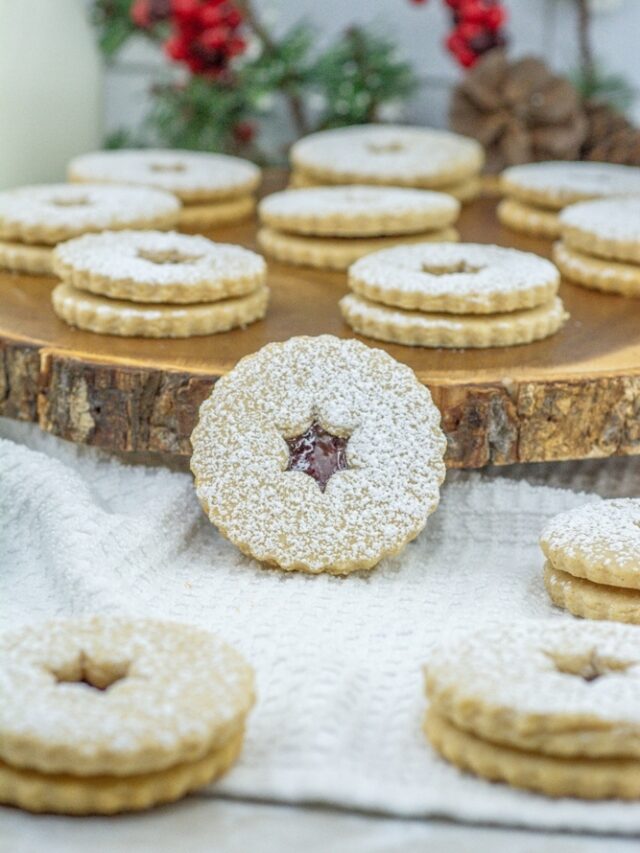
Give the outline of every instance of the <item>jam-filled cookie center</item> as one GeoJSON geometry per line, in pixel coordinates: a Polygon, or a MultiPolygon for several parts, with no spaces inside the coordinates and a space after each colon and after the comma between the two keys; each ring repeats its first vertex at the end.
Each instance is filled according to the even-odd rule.
{"type": "Polygon", "coordinates": [[[618,672],[625,672],[631,664],[627,662],[614,659],[602,658],[594,648],[593,650],[581,655],[577,654],[547,653],[559,672],[581,678],[587,682],[592,682],[602,677],[618,672]]]}
{"type": "Polygon", "coordinates": [[[151,163],[149,168],[152,172],[161,173],[181,173],[186,171],[187,167],[184,163],[177,161],[173,162],[167,162],[163,163],[161,162],[151,163]]]}
{"type": "Polygon", "coordinates": [[[289,461],[286,471],[300,471],[312,477],[318,484],[323,493],[331,477],[337,472],[348,469],[346,450],[349,437],[336,436],[324,429],[318,422],[314,421],[304,433],[298,436],[285,439],[289,449],[289,461]]]}
{"type": "Polygon", "coordinates": [[[387,142],[369,142],[366,146],[369,152],[373,154],[391,154],[400,152],[405,149],[405,145],[400,140],[391,140],[387,142]]]}

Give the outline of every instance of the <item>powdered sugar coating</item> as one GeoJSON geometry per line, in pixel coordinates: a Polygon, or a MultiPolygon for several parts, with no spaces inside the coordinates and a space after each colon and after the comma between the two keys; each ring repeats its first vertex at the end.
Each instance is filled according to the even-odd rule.
{"type": "Polygon", "coordinates": [[[274,228],[294,233],[318,235],[359,236],[411,233],[432,228],[442,228],[452,224],[458,217],[461,205],[454,198],[443,193],[396,187],[377,187],[362,185],[350,185],[307,189],[291,189],[269,195],[260,202],[259,211],[261,221],[274,228]]]}
{"type": "Polygon", "coordinates": [[[522,200],[545,207],[561,208],[578,201],[615,195],[627,195],[640,193],[640,168],[609,163],[585,162],[548,161],[515,166],[506,169],[501,176],[501,184],[506,193],[522,200]]]}
{"type": "Polygon", "coordinates": [[[539,751],[547,754],[621,756],[640,755],[640,632],[633,627],[604,622],[550,621],[531,620],[475,631],[443,646],[432,655],[425,670],[428,695],[436,710],[459,727],[496,742],[539,751]]]}
{"type": "Polygon", "coordinates": [[[78,156],[71,161],[68,168],[69,179],[73,181],[86,182],[132,184],[155,187],[169,191],[186,201],[200,201],[227,198],[252,191],[259,185],[261,170],[249,161],[229,155],[180,150],[124,150],[94,152],[78,156]]]}
{"type": "Polygon", "coordinates": [[[557,268],[549,261],[534,254],[492,245],[439,243],[424,243],[408,246],[399,246],[370,254],[355,262],[349,269],[349,285],[353,291],[373,300],[402,308],[459,313],[492,313],[536,306],[551,299],[557,291],[560,278],[557,268]]]}
{"type": "Polygon", "coordinates": [[[325,179],[330,182],[365,183],[436,187],[461,180],[478,172],[483,165],[484,155],[481,145],[473,139],[445,131],[415,127],[388,125],[361,125],[318,132],[302,138],[293,145],[290,154],[292,165],[313,177],[325,179]]]}
{"type": "Polygon", "coordinates": [[[640,242],[640,198],[613,198],[579,203],[567,207],[560,215],[560,221],[564,236],[565,229],[577,229],[589,237],[615,241],[632,241],[636,243],[640,242]]]}
{"type": "Polygon", "coordinates": [[[122,231],[83,236],[59,245],[54,252],[54,272],[77,288],[120,298],[149,302],[191,303],[212,301],[248,293],[264,283],[266,276],[266,264],[262,256],[240,246],[214,242],[202,236],[181,234],[173,232],[137,231],[122,231]]]}
{"type": "Polygon", "coordinates": [[[99,185],[76,186],[65,184],[50,184],[29,186],[0,192],[0,238],[31,243],[56,243],[89,232],[136,227],[168,227],[177,221],[181,203],[171,194],[160,190],[138,187],[111,187],[99,185]]]}
{"type": "Polygon", "coordinates": [[[603,501],[585,505],[556,516],[547,525],[541,534],[540,545],[544,554],[554,567],[579,577],[610,585],[640,589],[640,499],[627,498],[603,501]]]}
{"type": "Polygon", "coordinates": [[[439,426],[440,416],[427,389],[419,383],[412,371],[383,352],[353,340],[341,340],[327,335],[315,338],[301,337],[269,345],[242,360],[227,376],[218,381],[211,396],[202,404],[199,421],[192,436],[193,454],[191,463],[199,499],[212,522],[244,553],[287,570],[344,573],[373,566],[385,556],[397,552],[421,531],[439,499],[439,486],[444,477],[445,438],[439,426]],[[332,475],[323,493],[314,479],[300,471],[286,471],[289,455],[285,439],[303,434],[314,420],[333,435],[349,437],[346,449],[348,469],[332,475]]]}
{"type": "Polygon", "coordinates": [[[185,761],[192,761],[221,746],[241,729],[253,701],[253,678],[251,669],[237,652],[206,631],[182,624],[111,617],[95,617],[71,621],[42,623],[0,638],[0,758],[12,765],[54,773],[126,775],[160,770],[185,761]],[[114,673],[122,676],[106,689],[96,689],[77,681],[86,672],[98,680],[114,673]]]}

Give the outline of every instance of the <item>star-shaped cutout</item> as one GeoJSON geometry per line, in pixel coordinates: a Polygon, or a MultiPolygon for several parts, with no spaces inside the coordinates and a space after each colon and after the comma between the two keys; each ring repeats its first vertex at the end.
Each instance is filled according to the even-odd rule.
{"type": "Polygon", "coordinates": [[[348,469],[346,454],[346,449],[349,438],[334,435],[323,428],[318,422],[314,421],[311,425],[302,435],[285,439],[289,449],[289,461],[286,471],[300,471],[312,477],[316,480],[322,492],[324,492],[328,481],[336,472],[348,469]]]}

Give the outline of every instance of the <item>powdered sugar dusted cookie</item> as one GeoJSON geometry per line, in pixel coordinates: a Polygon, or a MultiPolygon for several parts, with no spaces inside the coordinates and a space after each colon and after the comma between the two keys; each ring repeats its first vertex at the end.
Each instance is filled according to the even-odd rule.
{"type": "Polygon", "coordinates": [[[339,237],[319,237],[286,233],[262,226],[258,231],[257,240],[261,249],[274,258],[285,263],[324,269],[345,270],[354,262],[365,255],[400,244],[404,245],[432,241],[439,242],[458,242],[459,232],[453,227],[415,234],[380,237],[347,238],[339,237]]]}
{"type": "Polygon", "coordinates": [[[636,263],[640,263],[640,198],[611,198],[571,205],[560,214],[561,231],[564,242],[568,247],[591,255],[636,263]]]}
{"type": "Polygon", "coordinates": [[[241,296],[254,291],[265,283],[266,264],[260,255],[236,245],[216,243],[204,237],[170,232],[140,231],[125,231],[83,236],[59,245],[54,252],[54,271],[63,280],[77,289],[89,291],[118,299],[128,299],[139,302],[178,303],[212,302],[234,296],[241,296]]]}
{"type": "Polygon", "coordinates": [[[265,316],[269,299],[269,288],[262,286],[247,295],[196,304],[139,303],[95,295],[75,288],[66,283],[61,283],[52,291],[52,303],[55,314],[69,324],[78,328],[96,333],[123,336],[162,338],[178,338],[214,334],[245,326],[265,316]]]}
{"type": "Polygon", "coordinates": [[[116,150],[98,152],[81,155],[71,161],[68,168],[69,180],[79,182],[130,184],[157,187],[171,192],[186,202],[210,201],[248,194],[256,189],[260,181],[260,169],[247,160],[227,155],[178,150],[116,150]]]}
{"type": "Polygon", "coordinates": [[[253,702],[253,675],[238,653],[212,635],[190,626],[146,620],[95,617],[73,621],[46,623],[3,636],[0,646],[0,801],[32,810],[82,813],[133,810],[178,798],[191,789],[207,783],[233,761],[241,746],[245,720],[253,702]]]}
{"type": "Polygon", "coordinates": [[[342,314],[348,325],[358,333],[371,338],[404,345],[440,348],[481,348],[524,344],[547,337],[556,332],[564,325],[568,317],[560,298],[556,297],[544,304],[528,309],[497,314],[473,315],[461,315],[412,311],[387,306],[369,300],[356,294],[347,294],[339,303],[342,314]]]}
{"type": "Polygon", "coordinates": [[[485,314],[517,310],[549,302],[556,295],[560,277],[557,269],[550,261],[533,254],[491,245],[427,243],[393,248],[367,255],[352,265],[349,270],[349,286],[355,292],[371,300],[400,308],[461,314],[485,314]]]}
{"type": "Polygon", "coordinates": [[[616,499],[591,503],[557,515],[547,525],[542,532],[540,543],[544,555],[554,568],[597,583],[640,590],[640,499],[616,499]]]}
{"type": "Polygon", "coordinates": [[[636,167],[596,162],[579,162],[551,161],[549,162],[531,163],[508,168],[501,174],[501,189],[506,195],[511,196],[527,204],[546,208],[559,209],[579,201],[595,198],[617,195],[628,195],[640,193],[640,169],[636,167]]]}
{"type": "Polygon", "coordinates": [[[291,233],[343,237],[359,237],[404,234],[444,228],[454,223],[459,214],[460,204],[450,196],[441,193],[402,188],[351,185],[310,189],[288,190],[267,196],[259,204],[259,215],[262,222],[272,228],[291,233]]]}
{"type": "Polygon", "coordinates": [[[434,652],[425,669],[427,694],[431,703],[425,729],[430,740],[452,761],[479,774],[554,795],[572,795],[586,797],[640,797],[640,636],[634,628],[610,623],[534,621],[495,626],[463,636],[434,652]]]}
{"type": "Polygon", "coordinates": [[[439,426],[440,416],[426,388],[420,384],[411,370],[380,350],[369,348],[356,341],[325,336],[292,338],[284,343],[273,343],[245,358],[215,385],[212,395],[201,405],[200,418],[192,436],[192,464],[198,496],[211,521],[245,554],[283,569],[342,574],[372,567],[384,557],[398,552],[422,530],[439,500],[439,487],[444,477],[445,438],[439,426]]]}
{"type": "Polygon", "coordinates": [[[449,132],[423,128],[388,125],[360,125],[315,133],[296,142],[290,152],[291,165],[308,176],[329,183],[356,183],[424,187],[433,188],[459,182],[478,173],[484,162],[483,148],[475,140],[449,132]]]}
{"type": "Polygon", "coordinates": [[[0,192],[0,239],[25,243],[54,244],[84,233],[129,228],[168,228],[176,223],[180,207],[179,201],[168,192],[140,187],[112,187],[89,185],[81,187],[64,184],[52,184],[24,187],[0,192]]]}
{"type": "Polygon", "coordinates": [[[553,259],[563,276],[574,283],[580,284],[586,287],[606,292],[617,293],[627,296],[636,297],[640,296],[640,265],[596,258],[570,248],[561,241],[554,243],[553,252],[553,259]]]}
{"type": "Polygon", "coordinates": [[[499,221],[508,228],[533,236],[548,238],[557,238],[560,234],[560,223],[557,211],[529,205],[511,198],[506,198],[499,203],[496,210],[499,221]]]}

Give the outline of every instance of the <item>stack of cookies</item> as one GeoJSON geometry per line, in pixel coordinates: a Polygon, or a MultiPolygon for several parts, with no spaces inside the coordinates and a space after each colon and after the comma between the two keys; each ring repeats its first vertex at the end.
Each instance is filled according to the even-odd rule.
{"type": "Polygon", "coordinates": [[[557,293],[560,275],[552,262],[533,254],[496,246],[475,244],[423,244],[397,247],[372,254],[356,262],[349,270],[349,285],[352,292],[341,300],[340,305],[344,319],[356,332],[379,340],[413,346],[456,348],[506,346],[528,343],[549,336],[561,328],[568,316],[557,293]]]}
{"type": "Polygon", "coordinates": [[[180,202],[168,192],[142,187],[110,187],[99,185],[72,186],[65,184],[53,184],[18,188],[0,193],[0,267],[11,271],[38,274],[52,274],[53,250],[56,244],[83,234],[111,230],[137,228],[163,229],[173,227],[177,222],[180,209],[180,202]]]}
{"type": "Polygon", "coordinates": [[[556,605],[584,618],[640,624],[640,499],[619,499],[589,504],[561,514],[552,519],[542,533],[540,544],[547,561],[544,568],[544,580],[549,596],[556,605]]]}
{"type": "Polygon", "coordinates": [[[356,260],[366,254],[400,243],[413,243],[427,240],[444,241],[457,241],[459,236],[453,224],[458,218],[460,206],[458,201],[445,193],[403,188],[352,185],[306,189],[291,189],[268,196],[259,204],[259,215],[263,227],[258,231],[258,242],[265,252],[284,262],[328,269],[345,270],[356,260]]]}
{"type": "Polygon", "coordinates": [[[559,216],[562,240],[554,245],[553,257],[563,276],[575,283],[597,290],[635,297],[640,296],[640,199],[618,197],[575,204],[565,209],[559,216]]]}
{"type": "Polygon", "coordinates": [[[481,777],[557,797],[637,799],[640,795],[639,739],[640,729],[640,639],[636,628],[604,622],[599,624],[547,619],[492,626],[460,636],[438,648],[425,667],[426,689],[430,704],[424,722],[425,734],[436,750],[450,762],[481,777]]]}
{"type": "Polygon", "coordinates": [[[310,187],[322,185],[353,184],[401,186],[436,190],[450,194],[463,202],[476,198],[480,191],[480,172],[484,164],[484,152],[482,146],[475,140],[449,132],[425,128],[387,125],[362,125],[319,132],[300,139],[291,147],[290,158],[292,171],[291,182],[292,187],[310,187]]]}
{"type": "Polygon", "coordinates": [[[258,167],[246,160],[225,155],[177,150],[119,150],[95,152],[79,156],[71,161],[68,168],[68,179],[73,182],[87,182],[144,185],[166,190],[180,198],[183,204],[178,223],[180,230],[191,232],[205,232],[213,228],[234,223],[250,217],[255,209],[255,192],[260,182],[261,173],[258,167]]]}
{"type": "Polygon", "coordinates": [[[640,194],[640,168],[606,163],[557,161],[527,164],[506,169],[500,177],[500,190],[505,197],[498,206],[497,213],[500,222],[508,228],[533,236],[557,239],[561,231],[559,212],[567,206],[580,201],[617,195],[640,194]]]}
{"type": "Polygon", "coordinates": [[[54,251],[53,268],[62,281],[52,292],[54,312],[66,322],[81,329],[104,334],[161,338],[175,338],[213,334],[246,325],[263,317],[267,308],[269,293],[266,283],[266,264],[260,255],[236,245],[214,243],[203,236],[151,231],[126,231],[87,235],[62,244],[54,251]]]}

